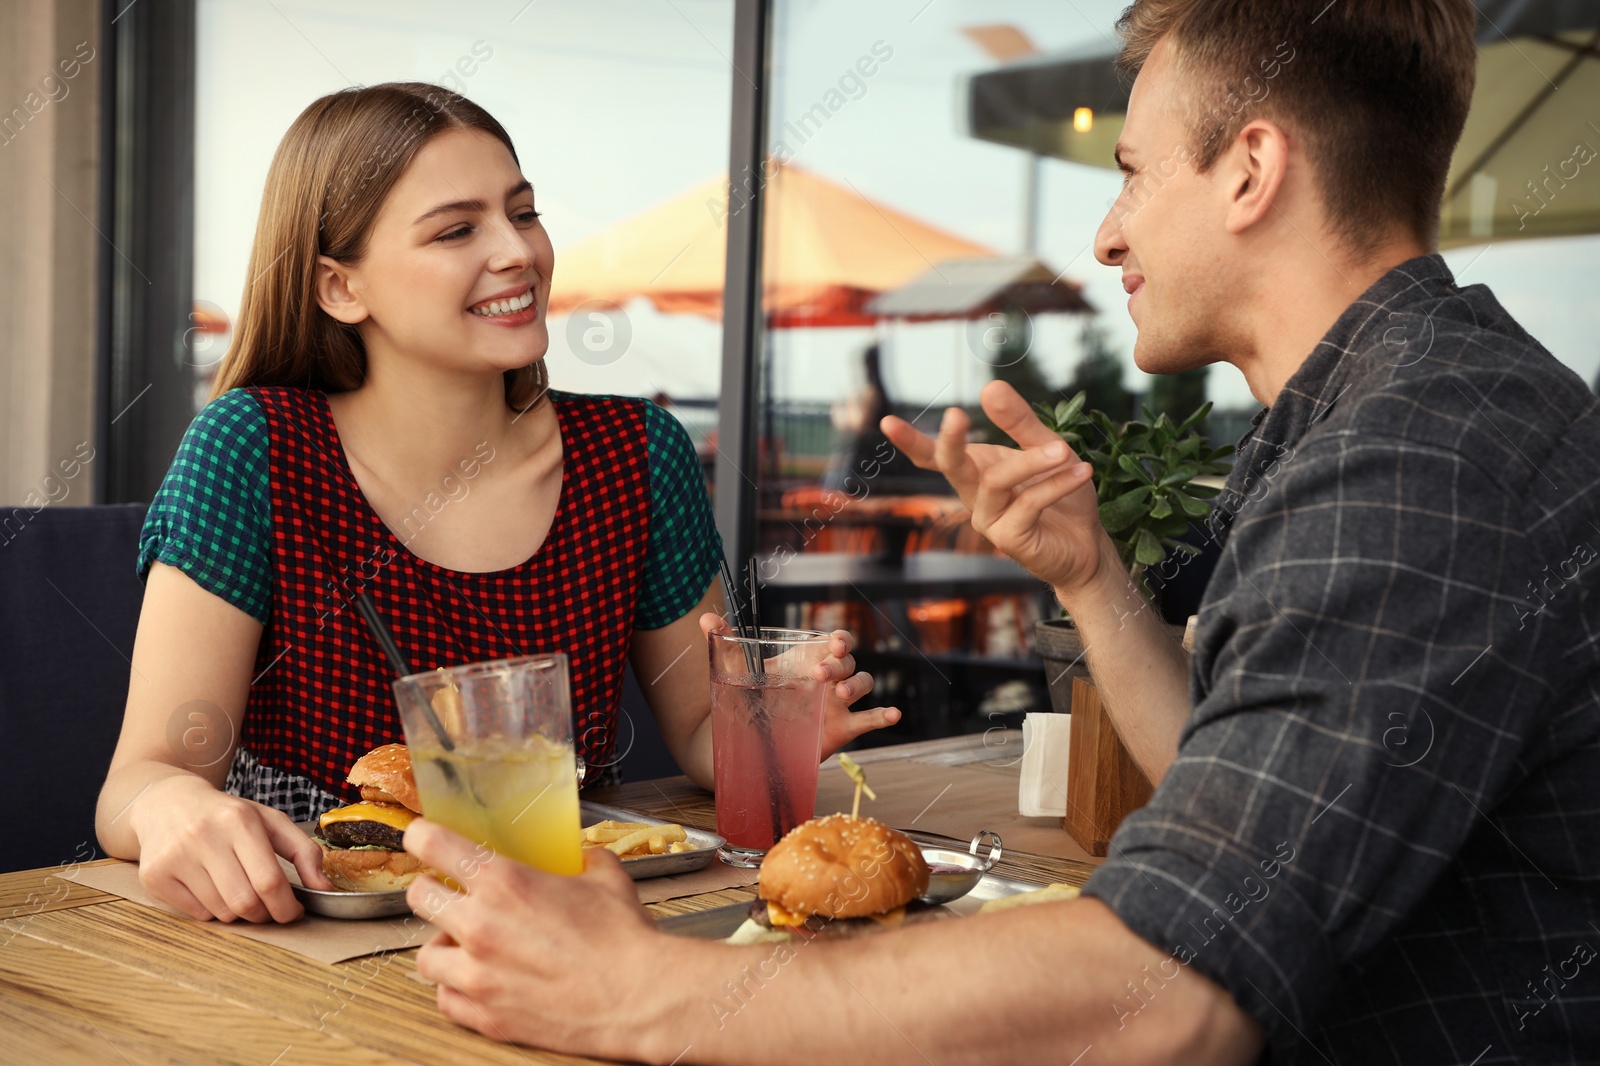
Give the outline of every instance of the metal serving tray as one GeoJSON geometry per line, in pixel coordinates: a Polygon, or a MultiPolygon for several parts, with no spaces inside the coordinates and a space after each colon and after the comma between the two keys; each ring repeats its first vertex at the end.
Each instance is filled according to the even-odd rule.
{"type": "MultiPolygon", "coordinates": [[[[734,933],[748,916],[751,905],[747,902],[727,905],[702,911],[657,919],[657,925],[662,931],[681,936],[721,941],[734,933]]],[[[986,901],[1045,888],[1043,884],[1022,881],[986,872],[969,894],[943,906],[945,910],[963,916],[975,913],[986,901]]]]}
{"type": "MultiPolygon", "coordinates": [[[[719,835],[684,825],[687,842],[693,845],[693,849],[673,854],[641,856],[622,860],[623,869],[635,880],[692,872],[706,867],[726,841],[719,835]]],[[[580,804],[580,820],[585,827],[606,819],[651,824],[671,824],[670,820],[639,812],[583,800],[580,804]]]]}
{"type": "MultiPolygon", "coordinates": [[[[292,865],[281,860],[294,892],[308,912],[335,918],[357,920],[410,914],[404,891],[360,892],[317,890],[302,885],[292,865]]],[[[693,848],[676,854],[642,856],[621,860],[625,871],[635,880],[692,872],[707,866],[725,841],[721,836],[684,825],[686,838],[693,848]]],[[[669,824],[668,820],[643,813],[586,801],[580,801],[580,821],[587,826],[606,819],[653,824],[669,824]]],[[[315,836],[316,822],[296,823],[309,836],[315,836]]]]}

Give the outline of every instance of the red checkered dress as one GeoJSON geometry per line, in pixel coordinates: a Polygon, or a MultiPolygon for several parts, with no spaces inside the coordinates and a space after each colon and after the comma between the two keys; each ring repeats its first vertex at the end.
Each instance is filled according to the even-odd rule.
{"type": "MultiPolygon", "coordinates": [[[[562,435],[564,476],[558,508],[546,540],[533,557],[507,571],[463,574],[419,559],[380,520],[357,487],[324,396],[320,391],[265,386],[253,389],[270,426],[271,501],[274,539],[271,613],[262,639],[240,744],[262,768],[300,777],[332,796],[355,797],[344,781],[350,764],[374,746],[404,740],[393,697],[391,667],[352,606],[351,595],[366,588],[414,671],[556,650],[569,655],[577,751],[592,765],[605,765],[614,745],[618,705],[649,537],[650,485],[645,421],[639,403],[615,398],[569,396],[554,405],[562,435]]],[[[443,488],[413,512],[420,524],[449,504],[443,488]]],[[[297,817],[312,817],[305,798],[286,795],[273,804],[297,817]]]]}

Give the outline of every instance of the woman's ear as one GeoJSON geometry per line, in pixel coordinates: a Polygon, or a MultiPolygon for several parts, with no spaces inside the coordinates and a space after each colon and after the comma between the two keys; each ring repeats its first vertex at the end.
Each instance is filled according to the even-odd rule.
{"type": "Polygon", "coordinates": [[[317,259],[314,289],[318,305],[335,320],[350,325],[355,325],[369,317],[369,312],[364,303],[352,286],[352,272],[349,267],[328,256],[320,255],[317,259]]]}
{"type": "Polygon", "coordinates": [[[1218,166],[1228,168],[1223,190],[1228,199],[1225,227],[1231,234],[1241,234],[1264,219],[1272,209],[1285,180],[1289,161],[1289,147],[1287,133],[1275,123],[1259,119],[1246,124],[1218,166]]]}

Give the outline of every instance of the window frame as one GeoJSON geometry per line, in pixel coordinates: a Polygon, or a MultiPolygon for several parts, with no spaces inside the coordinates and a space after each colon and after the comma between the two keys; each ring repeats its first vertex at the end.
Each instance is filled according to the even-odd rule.
{"type": "Polygon", "coordinates": [[[196,42],[196,0],[130,5],[123,0],[104,0],[101,6],[102,32],[111,65],[102,95],[101,218],[113,250],[103,258],[97,289],[101,327],[98,340],[97,435],[106,458],[97,470],[97,498],[105,504],[151,500],[192,417],[193,376],[183,353],[191,322],[193,274],[196,42]]]}
{"type": "MultiPolygon", "coordinates": [[[[117,250],[102,262],[97,290],[100,315],[96,417],[106,461],[97,468],[97,499],[106,503],[149,500],[160,485],[192,416],[193,378],[184,354],[192,307],[195,186],[196,0],[127,5],[126,0],[101,0],[102,37],[115,64],[102,92],[101,216],[117,250]]],[[[728,218],[715,517],[729,558],[747,559],[756,546],[756,484],[759,352],[764,331],[760,303],[763,193],[759,180],[749,192],[749,206],[728,218]]],[[[764,153],[772,0],[735,0],[728,174],[759,173],[764,153]]]]}

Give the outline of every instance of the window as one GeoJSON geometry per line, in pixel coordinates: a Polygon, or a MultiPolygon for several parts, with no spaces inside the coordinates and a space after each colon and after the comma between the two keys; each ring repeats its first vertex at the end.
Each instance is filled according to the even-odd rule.
{"type": "MultiPolygon", "coordinates": [[[[978,537],[947,485],[898,456],[876,426],[882,414],[897,413],[931,433],[946,405],[975,408],[978,391],[993,377],[1006,377],[1040,402],[1057,396],[1078,362],[1091,306],[1121,306],[1117,279],[1096,278],[1088,237],[1119,181],[1115,173],[1031,157],[969,135],[960,108],[966,76],[996,65],[970,28],[995,21],[994,12],[971,4],[779,2],[774,5],[767,164],[759,177],[766,194],[764,281],[767,322],[761,365],[760,538],[769,574],[766,608],[791,624],[855,630],[883,700],[911,708],[899,736],[978,732],[1047,706],[1043,673],[1032,649],[1034,624],[1050,608],[1041,586],[978,537]]],[[[1061,48],[1097,35],[1095,29],[1048,3],[1008,4],[1004,13],[1036,47],[1061,48]]],[[[1126,342],[1132,327],[1107,326],[1104,349],[1126,342]]]]}
{"type": "MultiPolygon", "coordinates": [[[[487,108],[510,132],[556,249],[549,368],[554,388],[660,397],[677,411],[702,443],[715,421],[721,342],[719,318],[661,309],[637,293],[655,293],[687,265],[671,259],[682,243],[652,259],[652,248],[675,239],[674,227],[697,227],[712,239],[721,234],[699,200],[688,213],[660,210],[725,173],[733,76],[727,61],[733,20],[733,0],[588,4],[575,0],[540,0],[536,3],[442,5],[415,0],[391,3],[200,0],[197,9],[197,56],[194,277],[195,325],[185,354],[195,371],[196,406],[202,403],[239,306],[265,175],[277,142],[298,113],[316,97],[355,84],[415,79],[445,85],[487,108]]],[[[721,246],[693,249],[694,284],[721,294],[721,246]]]]}

